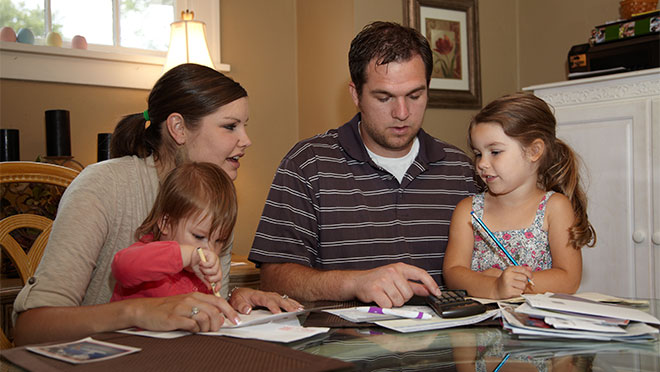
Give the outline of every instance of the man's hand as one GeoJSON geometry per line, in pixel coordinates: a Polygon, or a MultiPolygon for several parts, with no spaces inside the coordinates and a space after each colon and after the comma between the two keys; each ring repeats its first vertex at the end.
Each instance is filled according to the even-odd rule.
{"type": "Polygon", "coordinates": [[[426,296],[433,294],[439,296],[441,292],[438,286],[428,273],[424,270],[414,266],[401,263],[397,263],[369,270],[353,272],[354,273],[349,280],[353,282],[355,297],[365,303],[376,302],[379,306],[387,308],[401,306],[410,299],[413,295],[426,296]]]}

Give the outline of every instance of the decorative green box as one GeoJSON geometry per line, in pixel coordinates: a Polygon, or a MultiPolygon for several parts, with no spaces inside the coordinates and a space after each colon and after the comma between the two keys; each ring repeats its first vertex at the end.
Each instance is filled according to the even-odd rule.
{"type": "Polygon", "coordinates": [[[630,38],[647,34],[660,32],[660,10],[650,12],[629,19],[597,26],[592,31],[592,36],[591,40],[592,44],[596,44],[630,38]]]}

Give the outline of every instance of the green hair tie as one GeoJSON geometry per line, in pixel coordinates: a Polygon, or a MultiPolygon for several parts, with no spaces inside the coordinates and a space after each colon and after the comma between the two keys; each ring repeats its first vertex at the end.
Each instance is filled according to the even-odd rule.
{"type": "Polygon", "coordinates": [[[149,117],[148,110],[144,110],[143,112],[143,116],[145,120],[146,121],[150,121],[149,117]]]}

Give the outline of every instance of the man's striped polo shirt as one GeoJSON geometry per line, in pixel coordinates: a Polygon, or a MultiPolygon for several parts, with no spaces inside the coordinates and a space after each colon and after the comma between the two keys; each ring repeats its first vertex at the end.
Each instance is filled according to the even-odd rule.
{"type": "Polygon", "coordinates": [[[358,131],[359,113],[352,120],[339,128],[300,142],[284,157],[275,175],[254,240],[249,259],[257,264],[266,263],[294,263],[323,270],[346,269],[369,269],[401,261],[424,269],[442,286],[442,266],[447,242],[451,216],[456,205],[460,200],[477,192],[474,169],[469,158],[459,149],[432,137],[420,129],[418,136],[420,147],[419,152],[400,184],[394,176],[375,165],[368,155],[358,131]]]}

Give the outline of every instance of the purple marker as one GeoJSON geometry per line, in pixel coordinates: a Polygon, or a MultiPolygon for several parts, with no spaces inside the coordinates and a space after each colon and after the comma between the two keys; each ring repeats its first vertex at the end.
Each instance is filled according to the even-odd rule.
{"type": "Polygon", "coordinates": [[[365,306],[361,307],[356,307],[357,311],[369,313],[391,315],[405,318],[416,319],[431,319],[432,317],[431,315],[423,312],[405,310],[399,309],[395,309],[375,307],[370,307],[365,306]]]}

